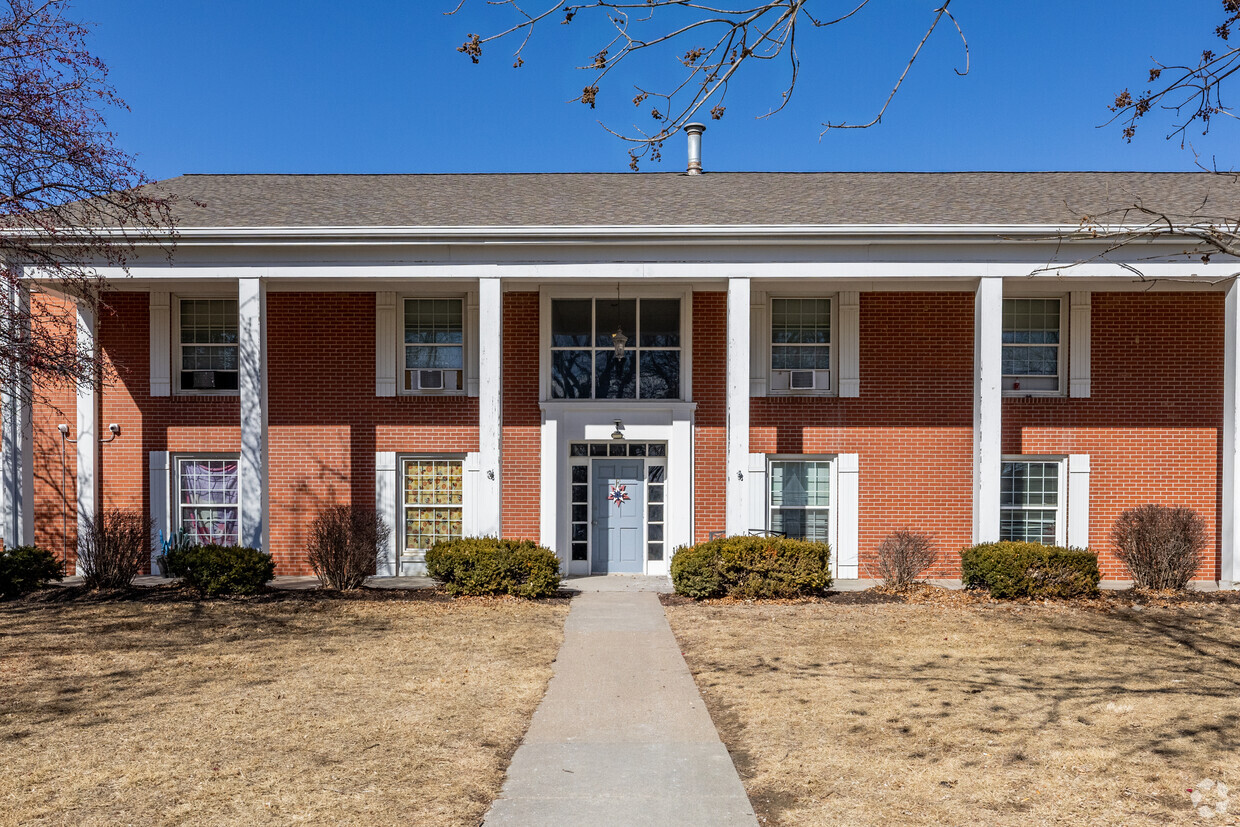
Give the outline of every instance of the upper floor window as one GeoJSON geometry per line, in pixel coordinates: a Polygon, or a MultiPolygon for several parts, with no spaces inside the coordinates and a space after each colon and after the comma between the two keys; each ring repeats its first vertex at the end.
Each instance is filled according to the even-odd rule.
{"type": "Polygon", "coordinates": [[[464,390],[464,334],[463,301],[459,299],[405,299],[404,306],[403,350],[404,354],[403,388],[406,392],[417,393],[442,391],[457,392],[464,390]]]}
{"type": "Polygon", "coordinates": [[[1003,390],[1015,394],[1058,394],[1063,388],[1062,372],[1063,356],[1061,344],[1063,331],[1062,298],[1031,298],[1003,299],[1002,363],[1003,377],[1003,390]]]}
{"type": "Polygon", "coordinates": [[[831,300],[824,298],[776,298],[771,300],[770,356],[771,360],[771,392],[776,393],[821,392],[831,390],[831,351],[832,345],[831,300]]]}
{"type": "Polygon", "coordinates": [[[680,299],[554,299],[551,303],[551,397],[559,399],[676,399],[681,397],[680,376],[681,360],[680,299]]]}
{"type": "Polygon", "coordinates": [[[238,390],[239,363],[238,340],[239,324],[237,299],[181,299],[179,303],[179,349],[180,353],[179,390],[188,393],[206,393],[238,390]]]}

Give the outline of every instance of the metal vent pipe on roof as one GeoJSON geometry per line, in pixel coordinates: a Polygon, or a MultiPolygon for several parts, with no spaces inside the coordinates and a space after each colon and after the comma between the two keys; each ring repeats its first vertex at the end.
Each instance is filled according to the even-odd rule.
{"type": "Polygon", "coordinates": [[[702,174],[701,151],[702,134],[707,129],[703,123],[689,123],[684,126],[684,130],[687,134],[688,146],[688,157],[687,174],[693,175],[702,174]]]}

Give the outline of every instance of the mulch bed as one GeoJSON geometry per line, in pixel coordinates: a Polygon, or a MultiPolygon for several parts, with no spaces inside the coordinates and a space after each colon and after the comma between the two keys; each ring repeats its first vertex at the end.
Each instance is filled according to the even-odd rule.
{"type": "MultiPolygon", "coordinates": [[[[342,591],[323,588],[305,589],[267,589],[259,594],[246,596],[236,595],[202,598],[193,589],[177,584],[133,586],[123,589],[106,589],[92,590],[80,585],[56,586],[41,589],[9,602],[20,604],[73,604],[86,605],[125,602],[156,604],[189,603],[203,601],[227,601],[253,604],[334,602],[339,601],[449,603],[456,601],[526,601],[522,598],[504,596],[494,597],[451,597],[442,588],[398,589],[365,587],[352,591],[342,591]]],[[[543,604],[567,604],[573,594],[561,589],[554,597],[538,600],[543,604]]]]}

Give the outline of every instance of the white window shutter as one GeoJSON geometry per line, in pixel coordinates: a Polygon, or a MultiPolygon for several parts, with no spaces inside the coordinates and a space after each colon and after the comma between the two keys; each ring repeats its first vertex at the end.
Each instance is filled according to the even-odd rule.
{"type": "Polygon", "coordinates": [[[462,532],[464,536],[482,536],[479,526],[480,502],[482,490],[481,479],[481,454],[477,452],[466,453],[462,466],[463,473],[462,486],[462,532]]]}
{"type": "Polygon", "coordinates": [[[839,397],[859,397],[859,291],[844,291],[839,294],[838,325],[838,345],[839,397]]]}
{"type": "Polygon", "coordinates": [[[171,505],[170,477],[169,472],[170,456],[168,451],[150,451],[149,456],[149,501],[150,517],[153,523],[153,534],[156,539],[152,545],[151,574],[157,574],[159,570],[156,559],[162,552],[161,541],[168,538],[175,529],[173,522],[170,518],[171,505]]]}
{"type": "Polygon", "coordinates": [[[770,360],[770,338],[771,334],[766,293],[754,292],[751,297],[750,316],[751,337],[750,348],[750,397],[763,397],[768,396],[770,360]]]}
{"type": "Polygon", "coordinates": [[[1068,456],[1067,527],[1067,545],[1076,548],[1088,548],[1090,541],[1089,513],[1091,464],[1089,455],[1078,454],[1068,456]]]}
{"type": "Polygon", "coordinates": [[[152,291],[149,295],[149,351],[150,355],[149,374],[149,391],[151,396],[169,396],[171,391],[171,298],[169,293],[152,291]]]}
{"type": "Polygon", "coordinates": [[[762,453],[749,453],[749,459],[747,477],[749,489],[748,494],[750,515],[748,525],[749,530],[767,528],[768,479],[767,474],[766,455],[762,453]]]}
{"type": "Polygon", "coordinates": [[[842,579],[855,579],[859,577],[859,518],[860,514],[859,491],[859,454],[838,454],[837,459],[837,540],[832,552],[836,562],[836,577],[842,579]]]}
{"type": "Polygon", "coordinates": [[[465,385],[467,397],[479,397],[480,343],[480,314],[479,295],[477,291],[471,291],[465,299],[465,323],[464,332],[467,357],[465,375],[465,385]]]}
{"type": "Polygon", "coordinates": [[[396,453],[392,452],[376,452],[375,469],[375,507],[379,517],[389,530],[389,540],[378,561],[377,574],[381,576],[391,576],[397,573],[397,551],[399,544],[397,533],[399,522],[397,518],[397,492],[398,486],[396,453]]]}
{"type": "Polygon", "coordinates": [[[396,293],[392,291],[377,291],[376,299],[376,397],[396,397],[398,372],[397,365],[397,308],[396,293]]]}
{"type": "Polygon", "coordinates": [[[1091,394],[1091,355],[1091,293],[1087,291],[1072,291],[1070,295],[1069,323],[1070,327],[1068,344],[1070,357],[1069,374],[1069,395],[1073,398],[1089,398],[1091,394]]]}

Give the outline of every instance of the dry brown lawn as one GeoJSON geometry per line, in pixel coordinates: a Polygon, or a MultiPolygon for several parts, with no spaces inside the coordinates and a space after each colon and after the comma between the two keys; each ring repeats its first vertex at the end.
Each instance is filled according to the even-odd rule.
{"type": "Polygon", "coordinates": [[[293,600],[267,603],[243,601],[42,605],[0,604],[0,825],[477,824],[500,789],[506,767],[550,678],[550,667],[561,641],[567,605],[483,600],[447,602],[293,600]]]}
{"type": "MultiPolygon", "coordinates": [[[[1240,798],[1240,610],[1226,606],[1132,607],[1110,611],[1032,606],[830,605],[668,605],[668,617],[759,814],[768,824],[915,825],[1145,825],[1237,823],[1240,798]],[[1231,812],[1204,818],[1194,811],[1189,792],[1203,779],[1230,785],[1231,812]]],[[[1218,788],[1207,791],[1203,803],[1218,803],[1218,788]]]]}

